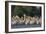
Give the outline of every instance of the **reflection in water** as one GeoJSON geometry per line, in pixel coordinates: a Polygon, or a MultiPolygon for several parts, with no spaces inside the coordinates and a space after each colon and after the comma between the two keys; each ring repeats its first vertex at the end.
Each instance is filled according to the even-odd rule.
{"type": "Polygon", "coordinates": [[[26,24],[28,25],[22,24],[17,24],[11,25],[11,28],[14,28],[12,29],[17,28],[30,28],[41,27],[41,24],[37,24],[33,23],[35,24],[26,24]]]}

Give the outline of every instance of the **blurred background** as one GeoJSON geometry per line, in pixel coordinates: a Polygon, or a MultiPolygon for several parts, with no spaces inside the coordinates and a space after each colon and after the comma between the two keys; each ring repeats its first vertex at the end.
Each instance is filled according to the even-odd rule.
{"type": "Polygon", "coordinates": [[[39,16],[40,18],[41,14],[41,7],[39,6],[22,6],[12,5],[11,7],[12,15],[11,13],[12,17],[18,15],[20,17],[24,15],[25,14],[27,16],[33,16],[31,17],[35,16],[39,16]]]}

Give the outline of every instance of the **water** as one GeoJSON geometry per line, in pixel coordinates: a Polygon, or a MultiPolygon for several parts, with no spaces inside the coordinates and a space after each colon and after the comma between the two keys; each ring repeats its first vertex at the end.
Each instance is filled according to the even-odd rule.
{"type": "Polygon", "coordinates": [[[13,29],[18,28],[30,28],[41,27],[41,24],[26,24],[28,25],[22,24],[13,24],[15,25],[11,25],[12,30],[13,29]]]}

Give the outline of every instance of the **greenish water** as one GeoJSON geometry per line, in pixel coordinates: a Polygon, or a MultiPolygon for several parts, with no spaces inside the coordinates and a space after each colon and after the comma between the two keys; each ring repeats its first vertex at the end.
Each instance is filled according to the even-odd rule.
{"type": "Polygon", "coordinates": [[[18,28],[30,28],[41,27],[41,24],[26,24],[28,25],[22,24],[13,24],[15,25],[11,25],[12,30],[13,29],[18,28]]]}

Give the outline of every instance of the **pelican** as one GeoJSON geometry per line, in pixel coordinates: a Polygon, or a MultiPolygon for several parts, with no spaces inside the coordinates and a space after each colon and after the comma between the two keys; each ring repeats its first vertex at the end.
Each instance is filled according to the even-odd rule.
{"type": "Polygon", "coordinates": [[[25,22],[26,26],[30,21],[29,17],[28,19],[27,17],[25,22]]]}

